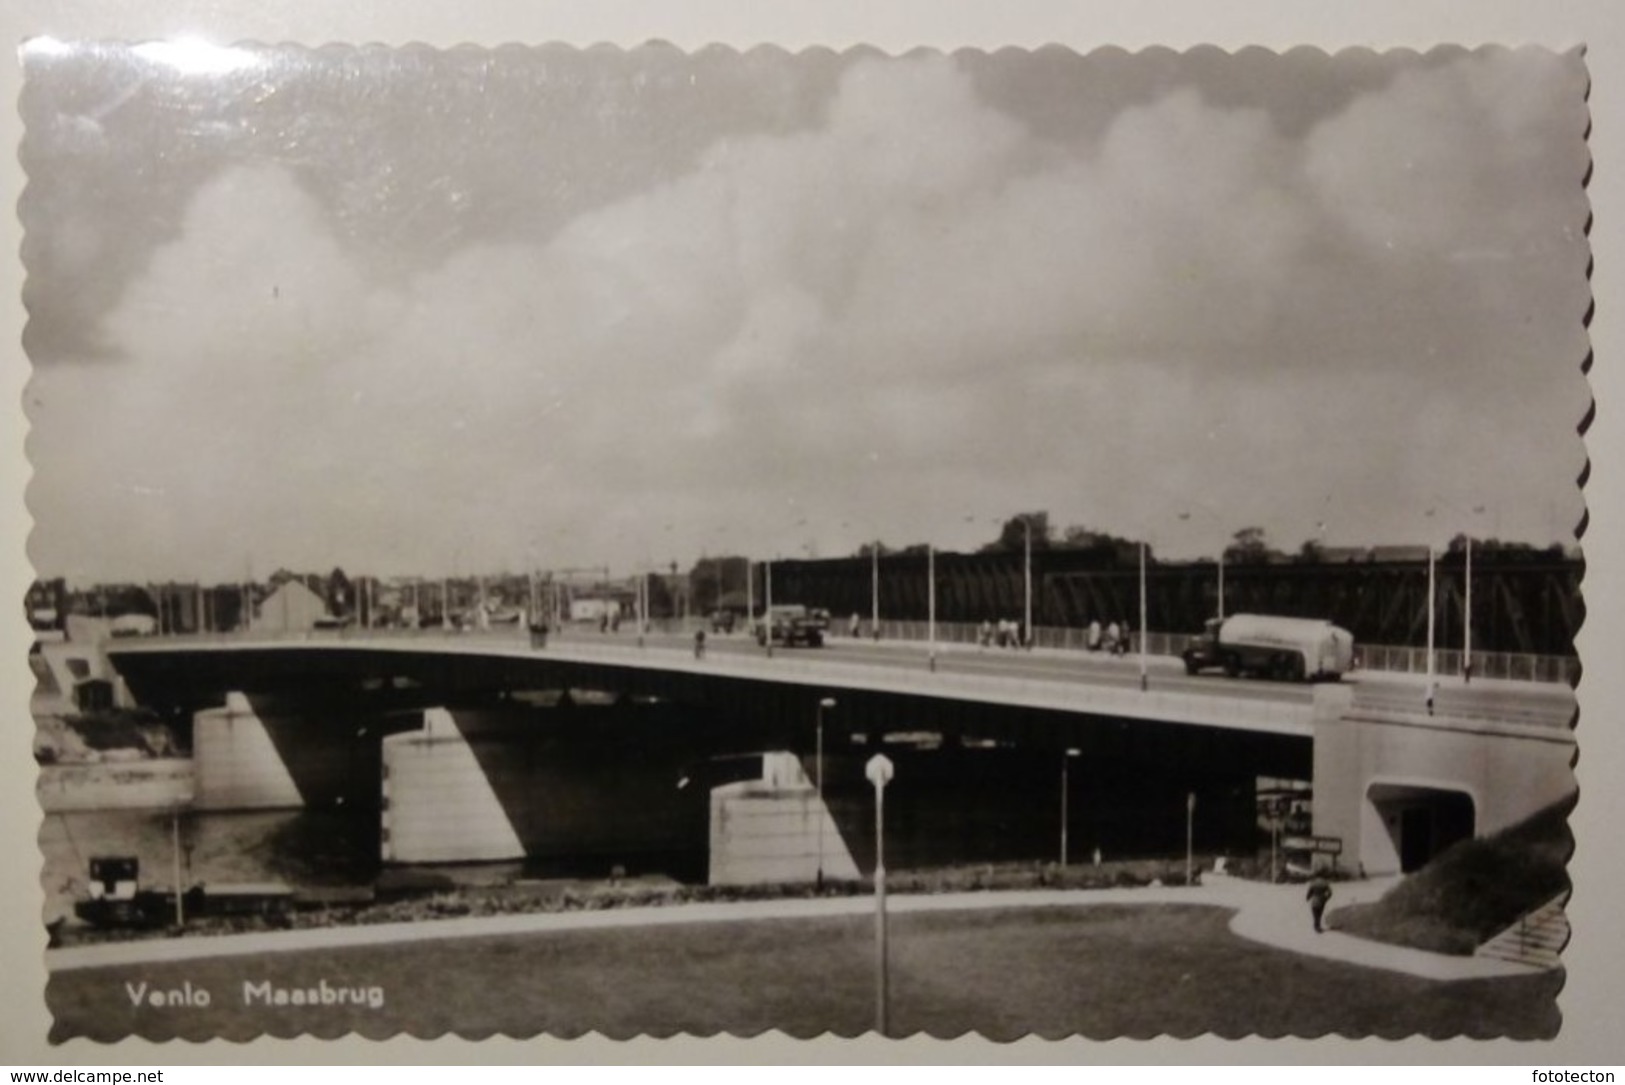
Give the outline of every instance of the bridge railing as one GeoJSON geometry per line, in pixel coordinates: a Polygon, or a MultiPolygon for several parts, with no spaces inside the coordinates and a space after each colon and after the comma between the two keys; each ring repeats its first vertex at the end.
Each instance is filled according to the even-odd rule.
{"type": "MultiPolygon", "coordinates": [[[[1573,657],[1474,651],[1472,655],[1474,677],[1572,685],[1579,673],[1579,660],[1573,657]]],[[[1423,674],[1427,673],[1427,655],[1425,647],[1356,645],[1357,665],[1363,670],[1423,674]]],[[[1042,649],[1088,651],[1088,630],[1068,627],[1034,627],[1033,647],[1042,649]]],[[[1196,634],[1153,632],[1146,635],[1147,655],[1177,657],[1196,639],[1196,634]]],[[[881,621],[881,638],[924,642],[930,639],[929,623],[917,621],[881,621]]],[[[936,623],[936,641],[945,644],[976,644],[980,637],[980,626],[972,623],[936,623]]],[[[1435,674],[1442,678],[1461,676],[1464,653],[1459,649],[1435,648],[1435,674]]],[[[1127,650],[1130,654],[1139,652],[1139,634],[1129,634],[1127,650]]]]}
{"type": "MultiPolygon", "coordinates": [[[[527,641],[530,635],[525,626],[505,625],[485,629],[366,627],[302,630],[253,630],[165,635],[164,641],[235,643],[259,640],[321,642],[390,639],[442,639],[448,637],[502,641],[527,641]]],[[[1475,677],[1541,683],[1572,685],[1580,673],[1577,658],[1516,653],[1474,652],[1472,673],[1475,677]]],[[[1427,655],[1425,647],[1356,645],[1357,664],[1362,670],[1414,674],[1427,674],[1427,655]]],[[[1083,652],[1088,650],[1088,630],[1065,627],[1036,627],[1033,631],[1034,648],[1083,652]]],[[[881,641],[925,643],[932,637],[929,622],[882,620],[880,627],[881,641]]],[[[1152,632],[1146,635],[1147,655],[1177,658],[1195,638],[1192,634],[1152,632]]],[[[942,645],[977,645],[981,636],[980,624],[937,622],[935,640],[942,645]]],[[[689,636],[708,625],[703,618],[676,618],[650,621],[651,632],[689,636]]],[[[1441,678],[1461,677],[1464,654],[1460,649],[1436,648],[1434,673],[1441,678]]],[[[572,623],[565,632],[599,637],[597,627],[590,623],[572,623]]],[[[635,622],[625,622],[615,637],[636,637],[635,622]]],[[[838,622],[829,634],[834,641],[846,636],[846,624],[838,622]]],[[[1129,635],[1126,652],[1139,652],[1138,634],[1129,635]]],[[[861,635],[872,638],[873,626],[865,618],[861,635]]],[[[129,638],[131,644],[150,638],[129,638]]]]}
{"type": "MultiPolygon", "coordinates": [[[[1474,651],[1472,655],[1472,674],[1476,677],[1572,685],[1579,675],[1579,662],[1576,658],[1507,653],[1483,653],[1474,651]]],[[[1362,645],[1357,648],[1362,668],[1369,670],[1421,674],[1427,673],[1427,654],[1425,648],[1362,645]]],[[[1434,672],[1439,677],[1460,677],[1463,673],[1464,653],[1458,649],[1436,649],[1434,672]]]]}

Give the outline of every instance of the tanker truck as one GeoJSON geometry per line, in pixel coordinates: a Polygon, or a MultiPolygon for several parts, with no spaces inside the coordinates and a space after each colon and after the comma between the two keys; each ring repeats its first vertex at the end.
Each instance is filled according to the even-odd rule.
{"type": "Polygon", "coordinates": [[[1233,678],[1245,674],[1295,681],[1322,679],[1336,680],[1353,665],[1353,634],[1327,621],[1264,615],[1237,614],[1228,618],[1208,620],[1204,633],[1194,639],[1181,656],[1190,676],[1210,668],[1221,668],[1233,678]]]}

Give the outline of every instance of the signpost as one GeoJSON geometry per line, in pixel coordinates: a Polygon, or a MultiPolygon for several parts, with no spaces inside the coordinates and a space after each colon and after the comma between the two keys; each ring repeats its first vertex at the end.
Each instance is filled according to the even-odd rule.
{"type": "Polygon", "coordinates": [[[1289,855],[1306,856],[1308,864],[1313,868],[1318,865],[1315,861],[1315,856],[1322,855],[1329,856],[1331,868],[1337,870],[1343,843],[1340,837],[1305,835],[1282,836],[1280,843],[1281,850],[1289,855]]]}
{"type": "Polygon", "coordinates": [[[876,862],[874,878],[876,901],[876,1032],[882,1036],[887,1036],[888,1019],[887,929],[883,832],[884,789],[894,775],[894,764],[883,754],[876,754],[866,763],[865,774],[874,786],[876,799],[876,862]]]}

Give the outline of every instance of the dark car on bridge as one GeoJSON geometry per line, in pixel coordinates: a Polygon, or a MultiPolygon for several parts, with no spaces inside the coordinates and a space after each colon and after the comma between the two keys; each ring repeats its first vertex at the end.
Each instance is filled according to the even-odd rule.
{"type": "Polygon", "coordinates": [[[822,646],[828,619],[820,620],[816,612],[797,604],[770,607],[755,624],[754,633],[758,643],[763,646],[774,643],[812,647],[822,646]]]}

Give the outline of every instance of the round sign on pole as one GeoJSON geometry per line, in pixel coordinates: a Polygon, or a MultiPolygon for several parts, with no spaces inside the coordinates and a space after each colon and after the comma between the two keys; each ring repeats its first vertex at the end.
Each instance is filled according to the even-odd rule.
{"type": "Polygon", "coordinates": [[[866,764],[865,773],[867,778],[878,788],[883,787],[890,782],[894,773],[894,766],[890,759],[883,754],[876,754],[866,764]]]}

